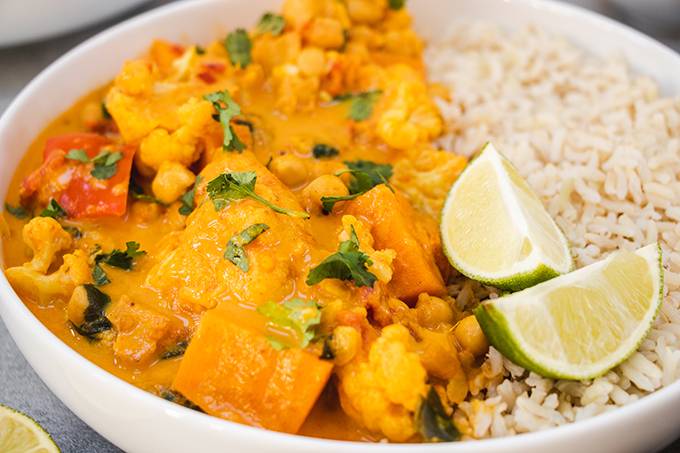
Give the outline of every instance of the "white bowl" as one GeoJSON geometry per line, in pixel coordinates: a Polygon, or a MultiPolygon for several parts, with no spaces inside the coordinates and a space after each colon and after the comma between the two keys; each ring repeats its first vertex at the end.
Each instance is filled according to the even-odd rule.
{"type": "Polygon", "coordinates": [[[47,38],[90,25],[128,10],[150,0],[118,0],[114,1],[106,0],[1,0],[0,5],[0,47],[21,44],[47,38]]]}
{"type": "MultiPolygon", "coordinates": [[[[367,444],[321,440],[266,431],[221,420],[170,403],[138,389],[97,367],[68,347],[44,327],[21,302],[4,277],[0,274],[0,314],[17,344],[32,366],[50,388],[70,409],[101,434],[127,452],[162,452],[167,453],[235,451],[276,452],[435,452],[541,452],[562,453],[583,452],[616,453],[651,451],[664,447],[680,434],[680,381],[634,403],[588,420],[540,432],[499,439],[447,444],[407,445],[367,444]]],[[[124,60],[142,53],[154,37],[162,37],[187,43],[211,41],[235,26],[251,26],[264,11],[279,6],[276,0],[208,0],[200,2],[187,1],[169,5],[120,24],[82,44],[54,63],[29,84],[14,101],[0,120],[0,195],[4,198],[12,173],[34,137],[55,117],[86,92],[108,81],[116,74],[124,60]]],[[[680,94],[680,56],[650,39],[624,26],[577,8],[552,2],[529,0],[420,0],[409,2],[418,30],[426,37],[438,37],[452,22],[481,19],[500,22],[510,28],[533,22],[562,35],[600,55],[621,54],[639,71],[655,78],[666,94],[680,94]]]]}

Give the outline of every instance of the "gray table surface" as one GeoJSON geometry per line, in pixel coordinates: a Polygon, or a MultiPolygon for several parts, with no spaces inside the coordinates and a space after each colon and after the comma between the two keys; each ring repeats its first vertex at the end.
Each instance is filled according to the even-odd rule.
{"type": "MultiPolygon", "coordinates": [[[[120,450],[90,428],[59,401],[42,382],[20,353],[1,320],[0,323],[0,403],[13,407],[26,413],[38,421],[53,437],[64,453],[81,453],[86,452],[107,453],[120,452],[120,450]]],[[[54,38],[44,42],[6,49],[0,49],[0,113],[4,110],[18,92],[40,71],[66,51],[103,29],[125,18],[168,2],[172,0],[154,0],[144,6],[108,22],[58,38],[54,38]]],[[[571,0],[576,3],[602,10],[603,3],[596,0],[571,0]]],[[[680,452],[680,439],[666,449],[664,453],[680,452]]],[[[680,41],[665,41],[680,52],[680,41]]]]}

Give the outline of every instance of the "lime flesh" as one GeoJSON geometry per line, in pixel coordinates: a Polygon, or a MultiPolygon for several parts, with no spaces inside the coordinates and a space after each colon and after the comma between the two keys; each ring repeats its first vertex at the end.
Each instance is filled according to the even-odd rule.
{"type": "Polygon", "coordinates": [[[5,453],[59,453],[59,449],[46,431],[31,418],[15,410],[0,404],[0,452],[5,453]]]}

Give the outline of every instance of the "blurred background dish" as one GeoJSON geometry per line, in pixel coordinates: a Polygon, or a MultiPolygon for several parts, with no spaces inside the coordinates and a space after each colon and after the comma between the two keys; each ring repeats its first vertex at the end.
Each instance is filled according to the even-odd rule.
{"type": "Polygon", "coordinates": [[[0,5],[0,47],[3,47],[30,42],[54,36],[92,24],[121,13],[148,1],[146,0],[117,0],[113,1],[99,0],[1,0],[0,5]]]}

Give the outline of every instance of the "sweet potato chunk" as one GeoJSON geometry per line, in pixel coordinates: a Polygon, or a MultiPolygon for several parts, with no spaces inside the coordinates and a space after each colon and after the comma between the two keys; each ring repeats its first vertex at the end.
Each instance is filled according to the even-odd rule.
{"type": "Polygon", "coordinates": [[[416,214],[407,201],[384,185],[379,185],[348,203],[345,208],[346,213],[357,216],[371,225],[371,232],[374,238],[376,249],[393,249],[398,254],[393,262],[394,273],[388,287],[394,296],[408,302],[415,302],[419,294],[423,292],[434,295],[444,294],[446,290],[442,276],[436,264],[436,256],[441,248],[438,235],[416,218],[416,214]]]}
{"type": "Polygon", "coordinates": [[[234,323],[227,312],[218,308],[206,312],[186,352],[172,386],[208,414],[233,421],[283,432],[294,433],[300,428],[328,379],[333,365],[299,349],[275,350],[263,335],[234,323]]]}

